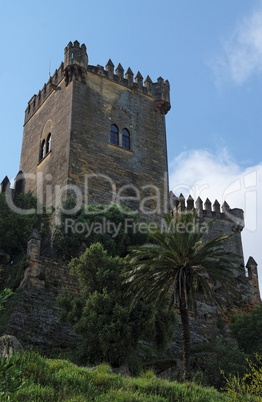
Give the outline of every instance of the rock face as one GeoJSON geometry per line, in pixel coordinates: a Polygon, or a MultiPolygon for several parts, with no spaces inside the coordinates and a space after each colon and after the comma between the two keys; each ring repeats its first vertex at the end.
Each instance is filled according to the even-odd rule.
{"type": "Polygon", "coordinates": [[[0,338],[0,357],[3,358],[8,358],[12,356],[13,354],[18,353],[23,353],[23,348],[21,344],[15,336],[9,335],[5,335],[1,337],[0,338]]]}
{"type": "Polygon", "coordinates": [[[30,284],[21,288],[17,296],[18,301],[9,319],[9,322],[4,332],[18,337],[29,348],[35,348],[40,349],[47,353],[53,348],[65,348],[74,344],[76,337],[69,325],[60,322],[58,306],[56,304],[56,298],[59,296],[60,292],[53,288],[49,289],[42,287],[36,287],[30,284]]]}
{"type": "MultiPolygon", "coordinates": [[[[26,348],[36,348],[42,350],[47,354],[54,349],[64,349],[75,346],[76,341],[76,335],[68,324],[61,322],[59,318],[59,310],[56,299],[64,290],[77,295],[79,291],[77,279],[70,275],[69,267],[60,262],[41,256],[40,251],[41,244],[38,233],[34,231],[28,242],[28,255],[27,266],[24,271],[22,279],[16,293],[16,302],[10,315],[4,333],[18,337],[26,348]]],[[[191,343],[192,347],[215,340],[226,339],[230,336],[227,323],[228,317],[220,314],[217,307],[207,304],[200,298],[197,304],[198,318],[190,317],[191,343]]],[[[230,315],[242,312],[261,301],[257,297],[257,268],[254,260],[250,258],[248,268],[249,276],[245,278],[242,285],[238,287],[239,297],[232,301],[224,299],[227,312],[230,315]],[[250,288],[250,280],[254,282],[250,288]],[[252,294],[249,289],[255,289],[252,294]]],[[[182,343],[181,334],[182,330],[180,320],[178,319],[173,341],[170,347],[171,354],[181,353],[182,343]]],[[[217,288],[216,291],[223,295],[223,289],[217,288]]]]}
{"type": "Polygon", "coordinates": [[[45,258],[39,256],[40,243],[38,240],[38,234],[34,232],[28,242],[28,265],[24,272],[24,276],[16,293],[16,303],[9,317],[4,333],[13,335],[19,338],[27,348],[36,348],[42,350],[47,354],[53,349],[61,349],[69,347],[75,344],[76,336],[68,324],[61,322],[59,316],[59,309],[56,300],[61,293],[66,290],[74,293],[78,293],[78,284],[75,278],[70,275],[68,267],[49,259],[45,258]]]}

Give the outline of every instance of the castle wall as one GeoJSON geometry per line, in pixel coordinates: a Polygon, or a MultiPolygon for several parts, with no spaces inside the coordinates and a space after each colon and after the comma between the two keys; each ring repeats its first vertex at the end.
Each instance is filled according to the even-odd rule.
{"type": "MultiPolygon", "coordinates": [[[[152,97],[140,93],[130,88],[127,88],[101,76],[87,72],[86,85],[78,81],[74,81],[72,112],[72,125],[70,151],[70,182],[79,184],[83,187],[86,179],[86,188],[89,203],[107,203],[113,201],[112,184],[119,196],[135,196],[138,200],[134,200],[131,206],[150,208],[154,211],[159,205],[163,213],[163,207],[167,208],[167,162],[165,117],[158,112],[154,111],[152,97]],[[116,124],[120,131],[126,127],[130,133],[130,150],[110,143],[110,132],[111,124],[116,124]],[[160,195],[160,206],[155,200],[159,189],[160,195]],[[96,174],[98,176],[92,178],[84,175],[96,174]],[[145,196],[152,197],[145,203],[145,196]],[[123,186],[129,186],[124,192],[123,186]],[[134,186],[136,190],[132,190],[130,185],[134,186]],[[109,178],[102,178],[104,174],[109,178]],[[145,190],[142,186],[149,186],[145,190]]],[[[120,201],[122,205],[131,203],[129,198],[128,202],[120,201]]]]}
{"type": "MultiPolygon", "coordinates": [[[[230,234],[232,235],[225,240],[224,241],[223,245],[225,252],[235,253],[238,263],[239,267],[240,265],[242,275],[245,276],[245,271],[244,258],[242,245],[241,230],[237,229],[235,223],[229,219],[223,218],[225,219],[216,219],[209,229],[207,235],[207,239],[210,240],[214,238],[223,234],[230,234]]],[[[206,222],[210,221],[211,217],[210,219],[205,218],[206,222]]]]}
{"type": "Polygon", "coordinates": [[[128,206],[143,213],[150,213],[150,218],[156,214],[160,215],[168,211],[167,147],[166,142],[165,115],[170,108],[169,82],[160,77],[153,83],[148,75],[144,83],[142,75],[138,72],[136,78],[129,67],[125,74],[120,63],[116,69],[110,59],[106,67],[88,65],[88,58],[85,45],[76,41],[66,46],[64,61],[38,94],[31,98],[26,109],[23,141],[20,168],[25,176],[25,191],[29,191],[38,196],[39,202],[45,204],[48,198],[55,207],[60,206],[62,197],[58,195],[60,188],[69,185],[69,190],[74,193],[82,204],[99,203],[108,204],[115,201],[124,206],[128,206]],[[110,138],[111,124],[118,126],[120,143],[116,146],[110,138]],[[122,129],[127,129],[130,135],[130,147],[122,146],[122,129]]]}
{"type": "Polygon", "coordinates": [[[23,172],[25,176],[25,192],[29,191],[38,196],[39,201],[45,203],[45,198],[49,193],[54,203],[55,186],[61,187],[67,185],[68,171],[71,117],[72,87],[66,86],[63,78],[58,84],[57,90],[52,89],[49,94],[44,100],[40,99],[42,102],[38,108],[34,111],[32,106],[27,108],[26,112],[22,147],[20,164],[20,168],[23,172]],[[44,140],[47,142],[49,133],[51,137],[50,151],[41,158],[41,145],[44,140]]]}
{"type": "Polygon", "coordinates": [[[244,227],[244,213],[242,209],[236,208],[231,209],[229,205],[225,201],[221,206],[216,199],[212,206],[209,199],[206,200],[204,204],[199,196],[196,201],[189,195],[187,201],[182,194],[178,197],[172,193],[172,190],[169,195],[170,203],[173,215],[176,215],[185,212],[195,211],[197,219],[208,224],[207,229],[203,239],[209,241],[221,235],[226,234],[230,236],[225,239],[223,245],[225,252],[227,252],[235,254],[240,270],[237,274],[244,277],[246,274],[243,251],[241,233],[244,227]]]}

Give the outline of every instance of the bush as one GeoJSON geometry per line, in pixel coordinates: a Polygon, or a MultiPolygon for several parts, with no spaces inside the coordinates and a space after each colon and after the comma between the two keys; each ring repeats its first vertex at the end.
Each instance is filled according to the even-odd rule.
{"type": "Polygon", "coordinates": [[[110,256],[101,243],[94,243],[78,258],[73,258],[69,264],[71,271],[78,279],[80,290],[80,295],[76,296],[65,294],[58,298],[58,302],[61,312],[61,319],[70,323],[75,331],[79,336],[79,341],[75,352],[79,358],[77,362],[81,364],[98,364],[104,362],[110,363],[113,367],[117,367],[130,361],[132,373],[138,374],[139,364],[135,358],[138,342],[144,336],[151,336],[159,349],[163,350],[171,339],[174,320],[174,313],[169,311],[167,307],[169,303],[156,309],[152,303],[139,302],[135,307],[131,304],[132,298],[125,294],[125,286],[122,282],[122,274],[125,268],[125,262],[123,258],[110,256]]]}
{"type": "MultiPolygon", "coordinates": [[[[47,227],[44,223],[46,216],[38,215],[37,213],[29,214],[19,214],[13,211],[6,202],[6,194],[2,193],[0,196],[0,248],[11,256],[15,256],[21,253],[25,253],[27,245],[27,241],[33,229],[34,228],[38,228],[40,232],[43,225],[47,231],[47,227]]],[[[37,199],[29,193],[25,194],[20,194],[14,201],[14,203],[18,208],[28,210],[26,209],[36,208],[37,204],[37,199]]]]}
{"type": "Polygon", "coordinates": [[[261,336],[262,330],[262,303],[256,306],[248,313],[235,316],[232,323],[230,327],[238,343],[239,347],[243,351],[248,354],[254,353],[258,353],[262,352],[262,340],[261,336]]]}
{"type": "Polygon", "coordinates": [[[246,367],[246,357],[244,353],[238,349],[236,345],[229,343],[225,341],[217,341],[219,342],[207,345],[201,353],[195,353],[196,365],[197,369],[202,371],[203,375],[201,380],[198,378],[201,384],[207,384],[216,388],[219,389],[225,385],[225,376],[234,375],[243,375],[245,371],[246,367]]]}
{"type": "MultiPolygon", "coordinates": [[[[136,224],[138,217],[134,212],[127,208],[121,208],[116,204],[114,204],[106,208],[102,205],[89,205],[81,209],[75,214],[70,215],[66,213],[61,213],[61,224],[56,227],[55,235],[53,241],[53,245],[56,250],[57,256],[68,261],[78,256],[83,243],[87,248],[93,243],[101,243],[110,256],[119,256],[123,257],[127,254],[127,250],[130,245],[141,244],[146,241],[147,236],[139,233],[134,234],[131,229],[126,227],[126,218],[136,224]],[[73,223],[68,229],[66,226],[69,218],[73,223]],[[80,227],[84,229],[78,231],[73,228],[80,227]]],[[[63,204],[63,211],[70,210],[74,207],[75,201],[70,198],[63,204]]]]}
{"type": "Polygon", "coordinates": [[[255,354],[255,360],[247,359],[248,367],[246,373],[240,378],[239,376],[233,375],[226,377],[226,384],[224,389],[230,397],[232,402],[244,402],[248,401],[252,402],[255,401],[262,402],[262,355],[255,354]]]}
{"type": "Polygon", "coordinates": [[[0,395],[2,396],[2,400],[10,400],[12,394],[13,394],[22,387],[25,383],[23,380],[20,361],[19,356],[14,355],[11,357],[6,359],[0,358],[0,395]]]}

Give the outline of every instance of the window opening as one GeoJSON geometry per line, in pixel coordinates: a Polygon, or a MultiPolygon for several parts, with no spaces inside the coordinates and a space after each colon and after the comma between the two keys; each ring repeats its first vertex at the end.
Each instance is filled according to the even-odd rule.
{"type": "Polygon", "coordinates": [[[47,138],[46,149],[46,155],[49,151],[50,153],[51,147],[51,133],[49,133],[47,138]]]}
{"type": "Polygon", "coordinates": [[[40,160],[42,160],[44,158],[45,154],[45,140],[43,140],[41,144],[40,155],[40,160]]]}
{"type": "Polygon", "coordinates": [[[119,132],[118,128],[114,123],[112,126],[111,124],[110,140],[111,144],[119,145],[119,132]]]}
{"type": "Polygon", "coordinates": [[[126,149],[130,149],[130,134],[129,132],[125,127],[122,131],[122,147],[126,149]]]}

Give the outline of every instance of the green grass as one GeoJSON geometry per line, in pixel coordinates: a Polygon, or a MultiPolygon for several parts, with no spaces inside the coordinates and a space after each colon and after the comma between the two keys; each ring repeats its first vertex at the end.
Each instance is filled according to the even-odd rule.
{"type": "MultiPolygon", "coordinates": [[[[113,373],[108,365],[101,365],[94,369],[81,368],[65,360],[53,359],[47,359],[34,352],[25,352],[17,361],[17,370],[21,371],[25,384],[13,394],[10,400],[14,402],[27,401],[38,402],[42,401],[51,402],[89,402],[93,401],[100,402],[186,402],[216,402],[231,401],[224,395],[212,388],[204,388],[193,383],[185,383],[185,384],[163,380],[157,378],[150,371],[139,377],[126,377],[113,373]]],[[[2,401],[6,400],[4,394],[0,399],[2,401]]]]}

